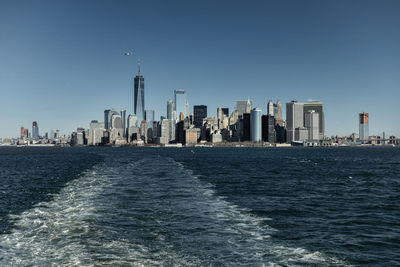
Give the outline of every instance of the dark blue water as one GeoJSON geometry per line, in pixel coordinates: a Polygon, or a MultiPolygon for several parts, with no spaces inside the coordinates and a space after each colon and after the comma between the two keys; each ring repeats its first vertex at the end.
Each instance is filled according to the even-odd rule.
{"type": "Polygon", "coordinates": [[[100,265],[119,266],[325,266],[362,265],[391,266],[400,265],[400,148],[339,148],[329,149],[295,148],[281,149],[247,148],[36,148],[1,147],[0,155],[0,266],[96,266],[100,265]]]}

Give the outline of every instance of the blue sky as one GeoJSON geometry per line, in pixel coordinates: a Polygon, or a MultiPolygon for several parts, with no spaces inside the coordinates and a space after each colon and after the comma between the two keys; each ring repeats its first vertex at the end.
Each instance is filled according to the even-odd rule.
{"type": "Polygon", "coordinates": [[[327,135],[338,134],[343,135],[358,131],[358,112],[370,112],[370,134],[400,134],[400,5],[400,1],[198,1],[37,1],[1,0],[0,8],[0,137],[17,137],[21,126],[31,127],[33,120],[38,121],[41,135],[52,129],[60,129],[62,133],[69,133],[81,125],[87,128],[91,119],[103,120],[103,112],[105,108],[126,109],[129,114],[133,111],[133,78],[137,71],[137,56],[142,59],[142,73],[145,78],[145,95],[146,109],[156,109],[156,118],[166,114],[166,101],[173,98],[173,89],[183,89],[187,91],[190,109],[196,104],[208,104],[209,116],[215,116],[218,105],[234,109],[236,100],[252,99],[254,104],[265,111],[268,100],[287,102],[292,100],[305,101],[315,99],[324,102],[327,135]],[[125,51],[134,51],[135,57],[123,57],[125,51]]]}

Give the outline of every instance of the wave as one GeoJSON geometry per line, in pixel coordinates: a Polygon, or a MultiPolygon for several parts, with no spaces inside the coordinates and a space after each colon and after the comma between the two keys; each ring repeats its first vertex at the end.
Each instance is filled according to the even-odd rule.
{"type": "Polygon", "coordinates": [[[314,265],[347,265],[343,262],[320,252],[312,252],[302,248],[294,248],[276,241],[270,236],[277,230],[267,225],[271,218],[252,215],[249,210],[237,206],[218,195],[213,184],[204,182],[190,170],[180,163],[171,158],[150,156],[137,160],[116,160],[96,166],[85,172],[78,178],[70,182],[48,202],[41,202],[31,209],[17,215],[9,215],[15,222],[15,226],[11,233],[0,236],[0,266],[91,266],[96,265],[125,266],[170,266],[235,265],[268,266],[313,264],[314,265]]]}

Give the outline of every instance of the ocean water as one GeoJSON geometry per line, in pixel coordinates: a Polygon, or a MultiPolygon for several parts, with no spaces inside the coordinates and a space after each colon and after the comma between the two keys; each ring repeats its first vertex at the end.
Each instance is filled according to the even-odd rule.
{"type": "Polygon", "coordinates": [[[107,148],[97,147],[75,148],[33,147],[26,148],[0,147],[0,266],[366,266],[400,266],[400,148],[395,148],[199,148],[107,148]]]}

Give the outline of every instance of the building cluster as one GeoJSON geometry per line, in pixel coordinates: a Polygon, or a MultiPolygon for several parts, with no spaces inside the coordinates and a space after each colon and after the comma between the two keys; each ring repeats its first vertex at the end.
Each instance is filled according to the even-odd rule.
{"type": "Polygon", "coordinates": [[[20,134],[18,138],[12,140],[8,140],[11,144],[22,145],[66,145],[70,143],[70,137],[65,135],[61,135],[60,130],[51,130],[47,132],[42,136],[39,134],[39,127],[37,121],[32,122],[32,129],[29,133],[29,129],[22,126],[20,129],[20,134]]]}
{"type": "Polygon", "coordinates": [[[186,90],[174,90],[173,99],[166,101],[166,116],[161,116],[159,120],[155,120],[155,110],[145,109],[145,87],[144,78],[141,74],[139,65],[139,73],[134,78],[134,94],[133,113],[128,115],[125,109],[118,111],[111,109],[104,110],[104,121],[92,120],[88,130],[80,126],[69,136],[61,135],[59,130],[46,133],[44,137],[39,135],[38,123],[34,121],[32,125],[32,132],[21,126],[20,138],[10,141],[14,144],[52,144],[89,145],[93,146],[102,145],[142,145],[185,146],[211,145],[216,146],[305,146],[382,145],[388,144],[399,145],[399,140],[392,136],[386,139],[384,134],[380,136],[369,136],[369,113],[359,113],[359,135],[354,133],[349,136],[326,138],[325,133],[325,125],[323,103],[318,101],[299,102],[294,100],[285,104],[287,117],[283,118],[282,105],[279,100],[275,103],[271,100],[266,103],[266,111],[264,115],[261,108],[254,107],[250,99],[237,101],[235,109],[231,113],[227,107],[218,107],[216,111],[216,117],[209,117],[207,105],[194,105],[190,112],[186,90]]]}
{"type": "MultiPolygon", "coordinates": [[[[282,103],[278,100],[275,104],[271,101],[266,103],[267,111],[265,115],[260,108],[254,107],[250,99],[237,101],[235,110],[230,113],[227,107],[217,107],[217,117],[209,117],[207,105],[194,105],[190,112],[185,90],[174,90],[174,97],[166,102],[166,116],[161,116],[159,120],[155,120],[155,114],[154,110],[145,109],[145,83],[139,67],[139,73],[134,79],[134,94],[133,113],[128,115],[124,109],[118,112],[114,109],[104,109],[104,121],[100,122],[96,120],[91,121],[88,131],[80,126],[71,136],[71,145],[143,145],[148,144],[169,146],[178,145],[192,146],[201,144],[224,145],[241,144],[245,143],[249,145],[290,145],[311,146],[332,145],[325,136],[325,127],[323,103],[318,101],[311,101],[303,103],[292,101],[286,104],[286,119],[282,115],[282,103]]],[[[368,128],[368,118],[364,124],[363,131],[368,128]]],[[[359,133],[361,138],[367,135],[359,133]]]]}

